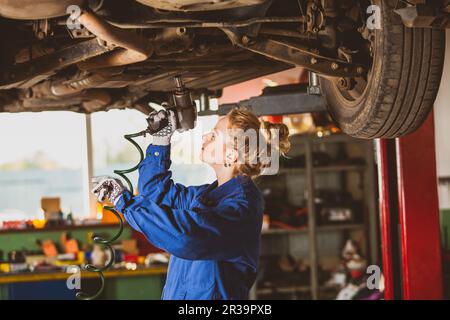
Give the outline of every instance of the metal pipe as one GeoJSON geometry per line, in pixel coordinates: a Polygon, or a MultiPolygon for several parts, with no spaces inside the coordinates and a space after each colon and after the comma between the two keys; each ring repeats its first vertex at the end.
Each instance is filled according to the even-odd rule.
{"type": "Polygon", "coordinates": [[[148,39],[133,32],[114,26],[91,12],[85,11],[80,16],[78,20],[84,27],[100,39],[110,44],[123,48],[125,50],[117,50],[108,55],[101,56],[82,63],[86,68],[86,64],[93,67],[116,66],[125,65],[140,62],[149,58],[153,52],[153,45],[148,39]]]}
{"type": "Polygon", "coordinates": [[[294,31],[285,29],[279,29],[262,26],[259,32],[261,34],[265,34],[279,36],[290,37],[302,39],[307,40],[314,40],[318,37],[314,34],[310,34],[302,33],[298,31],[294,31]]]}
{"type": "Polygon", "coordinates": [[[23,63],[16,64],[5,68],[4,72],[0,73],[0,89],[23,88],[27,88],[32,86],[43,80],[53,74],[57,71],[69,66],[112,50],[110,47],[106,47],[98,43],[98,39],[93,39],[78,43],[54,52],[23,63]]]}
{"type": "Polygon", "coordinates": [[[273,17],[253,18],[245,20],[225,22],[223,21],[210,21],[186,19],[161,19],[138,22],[124,22],[107,19],[108,23],[114,26],[124,29],[133,29],[140,28],[144,29],[149,28],[183,27],[190,28],[219,28],[244,27],[259,23],[303,23],[305,17],[297,16],[295,17],[273,17]]]}

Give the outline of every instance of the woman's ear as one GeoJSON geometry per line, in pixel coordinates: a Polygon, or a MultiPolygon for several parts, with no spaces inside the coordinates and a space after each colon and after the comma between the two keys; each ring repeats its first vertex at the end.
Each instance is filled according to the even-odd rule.
{"type": "Polygon", "coordinates": [[[231,165],[236,163],[238,159],[238,153],[236,149],[232,148],[228,148],[226,149],[225,158],[225,163],[231,165]]]}

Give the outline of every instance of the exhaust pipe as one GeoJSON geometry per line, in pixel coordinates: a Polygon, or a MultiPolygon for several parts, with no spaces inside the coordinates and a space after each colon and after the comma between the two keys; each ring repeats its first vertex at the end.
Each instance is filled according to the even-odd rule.
{"type": "Polygon", "coordinates": [[[152,55],[154,50],[152,42],[146,38],[128,30],[121,29],[110,24],[93,13],[91,12],[85,11],[80,16],[78,20],[85,28],[100,39],[112,45],[123,48],[123,49],[114,51],[104,55],[98,56],[78,64],[81,69],[88,69],[127,65],[147,60],[152,55]]]}

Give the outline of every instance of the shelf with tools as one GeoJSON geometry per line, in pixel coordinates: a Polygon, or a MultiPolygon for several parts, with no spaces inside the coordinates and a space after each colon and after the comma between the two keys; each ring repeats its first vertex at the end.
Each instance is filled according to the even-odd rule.
{"type": "Polygon", "coordinates": [[[327,283],[333,268],[338,268],[340,264],[341,251],[348,239],[356,239],[361,246],[361,254],[368,263],[378,261],[377,234],[375,165],[373,145],[371,141],[359,140],[340,134],[320,138],[313,135],[295,135],[291,137],[292,148],[287,160],[281,161],[279,173],[273,176],[263,176],[257,182],[265,198],[265,228],[262,233],[262,244],[260,262],[262,271],[251,293],[251,298],[258,299],[298,299],[300,295],[305,299],[331,298],[337,294],[337,288],[327,283]]]}
{"type": "MultiPolygon", "coordinates": [[[[276,287],[259,289],[258,288],[257,293],[261,298],[265,295],[282,294],[311,294],[311,286],[298,286],[292,285],[294,286],[290,286],[276,287]]],[[[319,288],[319,290],[323,292],[332,291],[334,288],[324,286],[319,288]]]]}
{"type": "MultiPolygon", "coordinates": [[[[360,229],[361,229],[365,228],[364,224],[340,224],[336,225],[329,225],[316,227],[318,232],[323,231],[351,230],[360,229]]],[[[308,231],[307,227],[302,229],[272,229],[264,230],[262,233],[263,237],[265,235],[278,235],[301,234],[306,234],[308,231]]]]}
{"type": "MultiPolygon", "coordinates": [[[[366,167],[363,165],[334,165],[330,166],[326,166],[318,167],[313,168],[313,171],[319,173],[346,171],[364,171],[366,167]]],[[[279,174],[297,174],[306,173],[306,169],[304,168],[282,168],[279,170],[279,174]]]]}

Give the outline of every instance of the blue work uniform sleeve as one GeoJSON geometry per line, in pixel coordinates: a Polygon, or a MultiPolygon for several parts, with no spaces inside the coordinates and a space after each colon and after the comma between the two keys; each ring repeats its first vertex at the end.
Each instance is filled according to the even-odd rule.
{"type": "Polygon", "coordinates": [[[195,187],[186,187],[180,184],[172,182],[172,173],[169,169],[171,164],[170,155],[170,146],[158,146],[150,144],[147,149],[145,158],[139,166],[138,191],[140,195],[157,203],[164,203],[181,209],[184,205],[188,205],[193,197],[195,191],[195,187]]]}
{"type": "Polygon", "coordinates": [[[189,210],[185,209],[176,209],[163,205],[159,205],[153,201],[141,196],[133,197],[127,191],[116,204],[116,208],[123,213],[125,218],[130,225],[142,233],[156,246],[180,258],[190,260],[226,260],[240,256],[247,240],[248,232],[251,219],[246,203],[234,200],[216,207],[189,210]]]}

